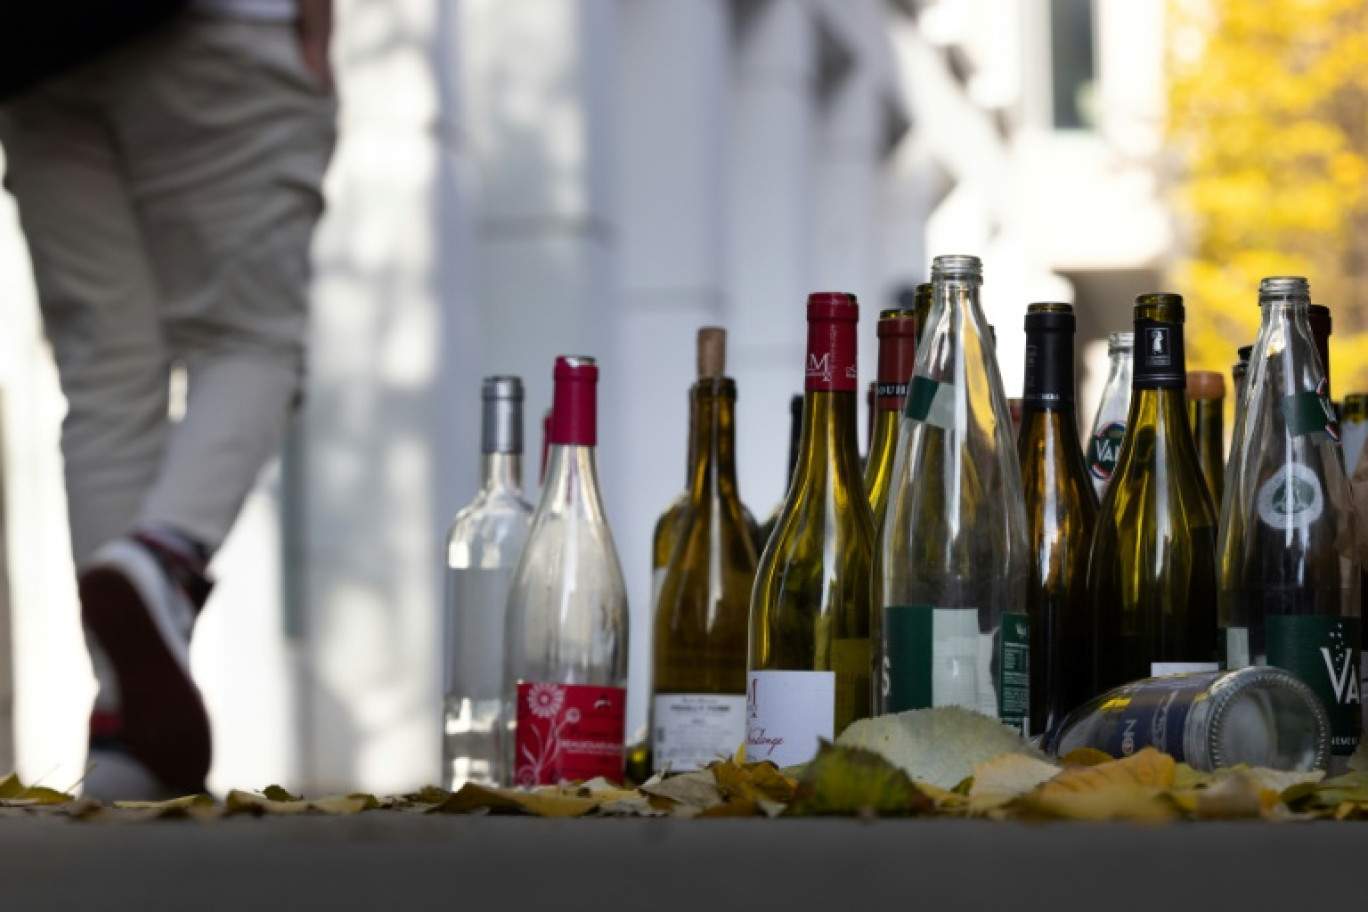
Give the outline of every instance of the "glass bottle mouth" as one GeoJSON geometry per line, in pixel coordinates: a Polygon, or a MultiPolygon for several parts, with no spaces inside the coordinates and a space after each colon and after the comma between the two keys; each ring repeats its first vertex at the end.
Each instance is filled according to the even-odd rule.
{"type": "Polygon", "coordinates": [[[1227,678],[1212,688],[1205,745],[1212,770],[1242,764],[1289,770],[1326,769],[1330,758],[1329,719],[1318,698],[1308,685],[1285,670],[1273,667],[1254,667],[1227,678]]]}
{"type": "Polygon", "coordinates": [[[1109,354],[1115,354],[1121,352],[1128,352],[1133,350],[1133,346],[1134,336],[1133,331],[1111,332],[1108,337],[1108,350],[1109,354]]]}
{"type": "Polygon", "coordinates": [[[1263,278],[1260,283],[1258,297],[1260,306],[1275,303],[1309,303],[1309,284],[1306,278],[1295,276],[1276,276],[1263,278]]]}
{"type": "Polygon", "coordinates": [[[982,262],[978,257],[970,255],[943,255],[934,257],[932,267],[932,281],[982,281],[982,262]]]}

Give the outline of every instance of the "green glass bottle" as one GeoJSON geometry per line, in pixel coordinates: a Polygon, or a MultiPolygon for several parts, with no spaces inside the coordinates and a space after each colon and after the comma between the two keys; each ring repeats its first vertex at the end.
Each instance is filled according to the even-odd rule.
{"type": "MultiPolygon", "coordinates": [[[[790,400],[790,432],[788,466],[785,493],[791,488],[799,452],[804,404],[804,395],[793,395],[790,400]]],[[[763,554],[784,507],[785,501],[781,499],[769,516],[760,525],[757,552],[763,554]]]]}
{"type": "Polygon", "coordinates": [[[693,387],[695,470],[673,553],[667,565],[656,606],[653,630],[652,741],[655,770],[687,771],[733,756],[744,740],[747,645],[750,597],[757,566],[757,555],[738,494],[734,449],[735,382],[720,375],[721,365],[710,365],[708,375],[693,387]]]}
{"type": "Polygon", "coordinates": [[[1224,377],[1220,372],[1206,371],[1189,371],[1187,375],[1187,396],[1189,417],[1200,464],[1214,505],[1219,509],[1224,489],[1225,451],[1223,418],[1225,393],[1224,377]]]}
{"type": "Polygon", "coordinates": [[[1264,278],[1258,294],[1263,317],[1250,361],[1245,410],[1238,419],[1220,528],[1220,622],[1227,668],[1269,664],[1295,673],[1316,691],[1330,716],[1332,769],[1343,770],[1358,744],[1361,729],[1359,569],[1352,492],[1339,451],[1339,433],[1327,395],[1327,383],[1308,318],[1309,287],[1303,277],[1264,278]]]}
{"type": "Polygon", "coordinates": [[[877,330],[879,343],[874,432],[864,475],[865,488],[868,494],[876,528],[881,524],[886,507],[896,448],[898,427],[909,381],[912,375],[916,356],[916,311],[900,310],[881,311],[877,330]]]}
{"type": "Polygon", "coordinates": [[[1096,624],[1094,693],[1134,680],[1172,673],[1216,670],[1217,664],[1216,607],[1216,513],[1203,478],[1185,407],[1184,307],[1180,295],[1157,293],[1138,296],[1134,311],[1134,346],[1133,395],[1120,455],[1102,500],[1089,560],[1088,587],[1096,624]]]}
{"type": "Polygon", "coordinates": [[[808,341],[801,439],[794,477],[775,529],[762,556],[750,607],[747,756],[750,761],[770,760],[782,767],[808,761],[816,754],[820,738],[833,739],[852,722],[870,715],[870,583],[874,528],[860,473],[858,443],[856,332],[859,308],[853,294],[813,293],[807,303],[808,341]]]}
{"type": "Polygon", "coordinates": [[[961,705],[1024,729],[1029,711],[1029,623],[1025,613],[1028,578],[1026,528],[1020,472],[1002,382],[980,299],[982,263],[973,256],[939,256],[933,262],[934,301],[925,336],[921,343],[901,425],[890,499],[878,543],[873,632],[878,675],[873,696],[876,712],[885,713],[932,706],[961,705]]]}
{"type": "Polygon", "coordinates": [[[1030,304],[1024,323],[1027,337],[1022,419],[1017,451],[1022,473],[1030,570],[1026,609],[1030,622],[1031,664],[1031,734],[1055,730],[1067,713],[1093,696],[1087,664],[1077,659],[1092,650],[1092,613],[1087,599],[1086,576],[1088,556],[1097,519],[1097,500],[1076,427],[1074,356],[1075,317],[1071,305],[1059,303],[1030,304]]]}

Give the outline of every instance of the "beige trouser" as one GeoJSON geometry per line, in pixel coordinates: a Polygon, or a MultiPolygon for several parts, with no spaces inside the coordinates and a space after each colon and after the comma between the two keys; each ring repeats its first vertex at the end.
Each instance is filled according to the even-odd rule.
{"type": "Polygon", "coordinates": [[[300,62],[292,25],[238,21],[191,13],[153,35],[0,106],[0,136],[8,161],[7,186],[15,196],[30,249],[43,318],[68,404],[62,439],[74,559],[80,568],[100,545],[142,524],[167,524],[190,534],[212,550],[221,544],[263,464],[274,451],[302,386],[307,326],[308,247],[322,204],[320,184],[334,143],[335,103],[300,62]],[[168,376],[174,364],[184,365],[188,379],[185,415],[178,423],[168,421],[168,376]]]}

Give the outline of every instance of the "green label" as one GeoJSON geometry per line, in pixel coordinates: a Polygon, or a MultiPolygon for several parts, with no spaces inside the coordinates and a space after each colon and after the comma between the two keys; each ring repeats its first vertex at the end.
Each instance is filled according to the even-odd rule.
{"type": "Polygon", "coordinates": [[[883,706],[885,714],[933,706],[931,657],[933,608],[925,605],[911,606],[890,606],[885,608],[883,618],[883,654],[881,663],[883,706]]]}
{"type": "Polygon", "coordinates": [[[1334,410],[1326,394],[1326,383],[1323,379],[1315,391],[1301,392],[1283,397],[1282,405],[1284,417],[1289,434],[1294,437],[1320,432],[1325,432],[1335,443],[1341,439],[1334,410]]]}
{"type": "Polygon", "coordinates": [[[1330,719],[1332,755],[1350,756],[1357,747],[1362,727],[1360,685],[1360,619],[1305,615],[1269,615],[1265,621],[1268,664],[1285,669],[1300,677],[1319,697],[1330,719]]]}
{"type": "Polygon", "coordinates": [[[936,608],[928,605],[888,606],[883,611],[883,648],[880,683],[885,713],[956,704],[999,719],[1020,729],[1029,717],[1029,626],[1025,614],[1005,613],[997,636],[980,630],[978,608],[936,608]]]}
{"type": "Polygon", "coordinates": [[[1030,694],[1029,624],[1026,613],[1004,612],[1001,619],[998,664],[999,677],[998,686],[999,719],[1011,727],[1020,729],[1024,735],[1028,733],[1027,722],[1029,718],[1030,694]]]}
{"type": "Polygon", "coordinates": [[[954,428],[954,386],[920,375],[914,375],[908,391],[904,413],[906,417],[945,429],[954,428]]]}

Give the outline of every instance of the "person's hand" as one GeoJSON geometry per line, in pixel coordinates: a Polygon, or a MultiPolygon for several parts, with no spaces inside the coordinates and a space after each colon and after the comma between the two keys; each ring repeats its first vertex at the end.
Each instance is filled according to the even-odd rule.
{"type": "Polygon", "coordinates": [[[334,86],[329,51],[332,23],[332,0],[297,0],[299,14],[297,24],[301,56],[305,65],[324,89],[331,91],[334,86]]]}

